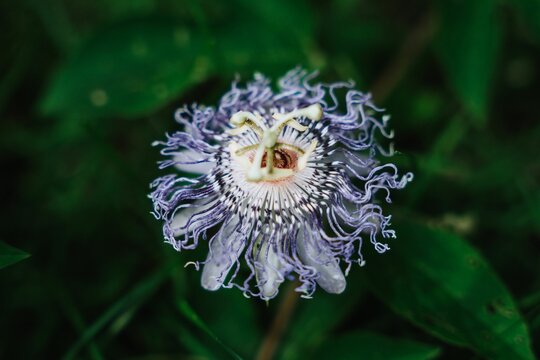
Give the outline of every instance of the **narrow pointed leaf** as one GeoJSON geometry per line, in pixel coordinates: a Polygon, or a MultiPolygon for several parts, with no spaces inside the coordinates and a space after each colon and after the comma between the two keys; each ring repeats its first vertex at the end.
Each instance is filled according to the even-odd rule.
{"type": "Polygon", "coordinates": [[[218,344],[233,358],[237,360],[242,360],[242,358],[233,350],[221,341],[214,333],[191,307],[187,301],[183,300],[178,302],[178,308],[181,314],[184,316],[194,325],[215,341],[218,344]]]}
{"type": "Polygon", "coordinates": [[[95,320],[84,332],[80,337],[69,349],[63,358],[67,360],[75,358],[80,350],[91,340],[106,327],[127,313],[136,311],[154,292],[156,292],[166,279],[170,271],[170,267],[165,267],[138,283],[131,291],[114,303],[105,311],[99,316],[95,320]]]}
{"type": "Polygon", "coordinates": [[[29,257],[30,255],[24,252],[5,243],[0,241],[0,269],[7,267],[29,257]]]}

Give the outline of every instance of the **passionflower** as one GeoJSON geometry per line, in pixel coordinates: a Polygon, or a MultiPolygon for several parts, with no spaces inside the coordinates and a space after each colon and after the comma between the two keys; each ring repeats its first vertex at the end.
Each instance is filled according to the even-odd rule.
{"type": "Polygon", "coordinates": [[[402,189],[413,178],[411,173],[399,176],[395,164],[378,162],[377,158],[392,156],[391,146],[388,150],[377,142],[393,136],[387,129],[388,116],[373,104],[370,95],[355,90],[351,81],[328,84],[312,83],[317,74],[294,69],[279,80],[276,92],[268,79],[258,74],[242,88],[236,81],[215,108],[195,104],[181,108],[175,114],[176,121],[184,130],[168,134],[165,141],[156,142],[166,159],[160,162],[160,169],[173,167],[173,173],[156,179],[151,185],[155,217],[164,221],[163,230],[165,240],[177,250],[195,249],[202,242],[208,249],[207,258],[192,262],[198,270],[202,267],[201,285],[208,290],[237,287],[246,295],[269,299],[277,296],[280,283],[297,278],[300,284],[295,290],[310,298],[318,285],[329,293],[342,293],[346,286],[346,277],[353,263],[363,266],[362,245],[367,238],[380,254],[390,248],[382,239],[395,238],[395,232],[389,228],[391,217],[383,214],[379,201],[390,202],[390,189],[402,189]],[[338,92],[346,95],[343,102],[338,102],[338,92]]]}

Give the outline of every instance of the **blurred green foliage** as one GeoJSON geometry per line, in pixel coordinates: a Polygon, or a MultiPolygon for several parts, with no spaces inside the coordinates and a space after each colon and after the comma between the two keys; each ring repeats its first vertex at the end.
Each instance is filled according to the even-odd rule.
{"type": "Polygon", "coordinates": [[[460,358],[533,359],[540,348],[540,163],[538,159],[540,132],[538,99],[540,87],[540,1],[536,0],[337,1],[99,0],[1,1],[0,158],[2,162],[2,220],[0,250],[0,359],[107,359],[255,358],[269,338],[275,320],[287,315],[273,353],[275,358],[452,359],[460,358]],[[158,175],[155,163],[160,157],[149,144],[175,128],[171,113],[183,103],[214,104],[238,73],[244,80],[259,70],[274,79],[296,65],[320,70],[323,81],[354,79],[361,90],[373,91],[378,103],[391,111],[399,153],[394,160],[417,176],[409,188],[396,195],[391,208],[398,233],[390,252],[381,257],[367,248],[365,268],[352,268],[346,293],[335,297],[319,291],[313,300],[301,300],[286,313],[291,296],[285,285],[279,297],[268,304],[244,297],[236,290],[205,292],[199,287],[199,273],[182,267],[186,261],[204,257],[205,248],[179,254],[163,244],[160,226],[149,213],[148,183],[158,175]]]}
{"type": "Polygon", "coordinates": [[[20,250],[6,244],[0,241],[0,269],[16,263],[26,258],[30,255],[20,250]]]}

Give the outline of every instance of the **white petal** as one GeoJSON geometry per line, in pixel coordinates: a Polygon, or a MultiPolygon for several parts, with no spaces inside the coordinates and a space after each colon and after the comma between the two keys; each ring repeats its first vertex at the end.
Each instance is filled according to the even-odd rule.
{"type": "Polygon", "coordinates": [[[255,269],[258,285],[262,293],[262,299],[270,299],[276,296],[278,292],[280,284],[284,281],[284,276],[279,272],[282,268],[280,261],[279,256],[268,241],[265,241],[261,249],[257,255],[257,262],[255,269]]]}
{"type": "Polygon", "coordinates": [[[316,269],[319,276],[316,281],[326,292],[338,294],[344,292],[346,285],[346,280],[342,271],[339,266],[338,262],[322,239],[313,239],[311,235],[306,238],[304,232],[309,230],[300,229],[297,240],[297,251],[299,256],[303,263],[316,269]]]}
{"type": "MultiPolygon", "coordinates": [[[[186,164],[178,163],[174,166],[179,170],[183,172],[198,174],[206,174],[210,172],[214,166],[214,162],[204,162],[193,164],[186,164]]],[[[195,162],[206,159],[205,157],[195,151],[191,150],[183,150],[174,156],[174,162],[195,162]]]]}
{"type": "MultiPolygon", "coordinates": [[[[173,218],[171,223],[171,227],[174,232],[174,236],[177,237],[184,235],[188,230],[186,226],[191,217],[196,213],[200,213],[208,209],[214,205],[214,203],[203,205],[204,201],[197,201],[191,205],[193,206],[179,209],[173,218]]],[[[194,230],[195,226],[192,221],[192,225],[190,225],[189,230],[190,232],[194,230]]]]}
{"type": "Polygon", "coordinates": [[[209,253],[204,266],[201,278],[201,284],[205,289],[214,291],[220,288],[232,267],[235,263],[242,252],[245,245],[245,238],[242,234],[233,231],[239,220],[231,220],[231,222],[223,227],[210,241],[209,249],[209,253]]]}

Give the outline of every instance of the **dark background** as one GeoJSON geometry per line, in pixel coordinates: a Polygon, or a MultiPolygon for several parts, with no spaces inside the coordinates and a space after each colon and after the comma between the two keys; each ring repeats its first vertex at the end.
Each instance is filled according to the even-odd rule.
{"type": "Polygon", "coordinates": [[[540,322],[540,158],[540,2],[535,0],[413,1],[389,0],[374,1],[114,0],[5,0],[0,3],[0,134],[1,188],[0,267],[25,259],[0,271],[0,359],[91,359],[264,358],[463,359],[532,359],[539,348],[540,322]],[[182,265],[189,260],[204,258],[205,248],[179,254],[162,242],[161,224],[150,215],[149,184],[157,175],[158,151],[149,144],[179,127],[173,121],[173,111],[185,103],[215,104],[238,73],[245,81],[257,70],[275,79],[297,65],[320,70],[322,81],[354,80],[360,90],[373,92],[378,104],[391,113],[398,155],[392,160],[415,175],[414,183],[394,196],[390,208],[398,233],[389,253],[379,256],[366,246],[366,267],[352,269],[345,294],[333,297],[319,290],[313,300],[297,299],[289,286],[283,286],[279,297],[267,304],[257,299],[245,299],[238,290],[204,291],[199,286],[199,273],[182,265]]]}

